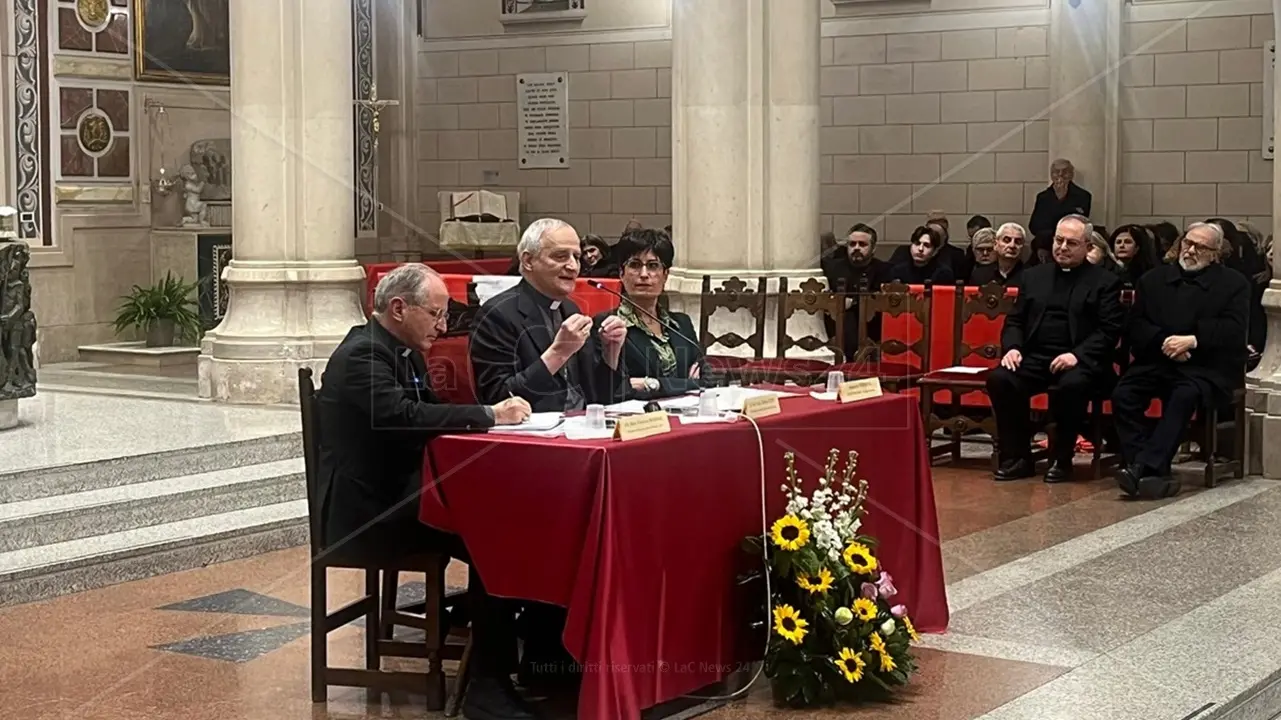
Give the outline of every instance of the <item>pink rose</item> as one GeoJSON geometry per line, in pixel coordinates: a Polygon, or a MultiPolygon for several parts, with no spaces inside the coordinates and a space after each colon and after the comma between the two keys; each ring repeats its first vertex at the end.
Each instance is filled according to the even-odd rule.
{"type": "Polygon", "coordinates": [[[897,594],[897,591],[893,584],[892,578],[888,572],[881,572],[880,577],[877,584],[881,597],[888,599],[897,594]]]}
{"type": "Polygon", "coordinates": [[[861,586],[861,594],[864,598],[873,600],[877,597],[878,591],[877,586],[870,583],[863,583],[861,586]]]}
{"type": "Polygon", "coordinates": [[[899,604],[901,605],[896,605],[891,608],[891,615],[895,618],[902,619],[907,613],[907,609],[905,605],[899,604]]]}

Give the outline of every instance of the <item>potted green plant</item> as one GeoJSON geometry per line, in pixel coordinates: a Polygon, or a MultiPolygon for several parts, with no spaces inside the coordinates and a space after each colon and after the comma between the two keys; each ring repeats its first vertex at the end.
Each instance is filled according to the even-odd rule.
{"type": "Polygon", "coordinates": [[[121,333],[131,328],[136,328],[145,333],[145,347],[164,347],[173,345],[176,337],[193,341],[200,336],[201,328],[197,302],[194,296],[201,283],[186,283],[181,277],[175,278],[167,272],[165,278],[150,287],[133,286],[131,293],[121,298],[122,303],[114,322],[115,332],[121,333]]]}

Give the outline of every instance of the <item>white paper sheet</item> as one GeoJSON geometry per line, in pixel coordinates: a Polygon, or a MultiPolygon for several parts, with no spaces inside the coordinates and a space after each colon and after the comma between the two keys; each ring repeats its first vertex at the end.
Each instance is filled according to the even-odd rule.
{"type": "Polygon", "coordinates": [[[525,434],[535,434],[558,430],[564,422],[563,414],[558,412],[545,412],[543,413],[532,413],[526,421],[518,425],[501,425],[491,428],[490,432],[525,434]]]}
{"type": "Polygon", "coordinates": [[[600,430],[588,429],[585,416],[577,416],[566,419],[562,427],[566,439],[576,440],[608,439],[613,437],[614,430],[608,427],[600,430]]]}
{"type": "Polygon", "coordinates": [[[702,424],[731,423],[736,422],[740,416],[734,413],[722,413],[717,416],[712,417],[690,416],[679,416],[681,424],[702,424]]]}
{"type": "Polygon", "coordinates": [[[970,366],[954,366],[939,370],[938,372],[942,372],[960,374],[979,374],[989,370],[991,368],[970,366]]]}
{"type": "Polygon", "coordinates": [[[815,399],[823,401],[834,401],[838,399],[839,395],[837,392],[821,392],[811,391],[810,396],[815,399]]]}
{"type": "Polygon", "coordinates": [[[643,414],[645,402],[640,400],[630,400],[604,406],[607,413],[622,414],[643,414]]]}
{"type": "Polygon", "coordinates": [[[483,305],[491,298],[517,285],[521,281],[521,276],[489,275],[475,275],[472,279],[475,284],[478,302],[483,305]]]}

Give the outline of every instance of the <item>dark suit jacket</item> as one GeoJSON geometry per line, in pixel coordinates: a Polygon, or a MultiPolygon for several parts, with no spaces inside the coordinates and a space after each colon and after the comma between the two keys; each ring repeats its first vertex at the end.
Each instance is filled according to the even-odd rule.
{"type": "MultiPolygon", "coordinates": [[[[1083,275],[1077,278],[1069,298],[1068,314],[1070,335],[1078,365],[1088,371],[1111,377],[1119,337],[1125,321],[1125,313],[1120,301],[1121,282],[1115,273],[1086,262],[1071,271],[1083,275]]],[[[1057,264],[1045,263],[1024,270],[1014,309],[1005,319],[1002,335],[1003,352],[1018,348],[1023,355],[1036,354],[1034,337],[1054,287],[1054,274],[1059,271],[1057,264]]]]}
{"type": "MultiPolygon", "coordinates": [[[[513,395],[524,398],[535,412],[556,412],[565,410],[568,386],[563,373],[553,375],[540,357],[551,345],[554,337],[545,324],[541,304],[550,302],[523,279],[516,286],[495,296],[483,305],[471,335],[470,352],[476,383],[477,397],[481,402],[495,404],[513,395]]],[[[620,358],[618,370],[611,370],[603,359],[597,333],[593,332],[583,346],[571,359],[586,403],[610,404],[625,399],[627,384],[626,359],[620,358]]],[[[567,300],[560,303],[566,318],[581,312],[573,302],[567,300]]]]}
{"type": "MultiPolygon", "coordinates": [[[[843,285],[847,300],[847,306],[844,316],[844,353],[846,358],[853,357],[858,347],[859,302],[861,293],[879,291],[882,285],[892,281],[890,264],[874,256],[865,267],[855,267],[850,263],[848,254],[843,246],[837,246],[823,256],[819,262],[829,287],[834,291],[843,285]]],[[[881,319],[878,313],[868,324],[868,338],[880,340],[881,319]]],[[[829,337],[835,337],[835,320],[825,313],[824,324],[829,337]]]]}
{"type": "Polygon", "coordinates": [[[1091,212],[1092,194],[1074,183],[1070,183],[1063,199],[1059,200],[1051,185],[1038,193],[1032,214],[1029,220],[1028,230],[1038,242],[1044,242],[1041,238],[1052,237],[1058,222],[1064,217],[1070,214],[1079,214],[1088,218],[1091,212]]]}
{"type": "MultiPolygon", "coordinates": [[[[427,372],[422,353],[403,346],[374,319],[352,328],[330,357],[317,396],[319,447],[317,475],[327,544],[350,535],[386,511],[418,493],[426,442],[441,433],[486,429],[495,425],[491,409],[480,405],[442,405],[426,383],[427,372]]],[[[417,520],[418,503],[412,500],[401,505],[388,521],[417,520]]]]}
{"type": "Polygon", "coordinates": [[[1242,386],[1247,355],[1246,345],[1251,283],[1238,272],[1220,264],[1215,264],[1187,279],[1178,265],[1160,266],[1145,274],[1137,285],[1129,328],[1129,337],[1134,361],[1128,373],[1174,370],[1205,383],[1214,390],[1205,400],[1223,402],[1229,399],[1233,390],[1242,386]],[[1186,362],[1175,362],[1161,353],[1161,346],[1170,335],[1190,335],[1196,336],[1197,345],[1186,362]]]}
{"type": "MultiPolygon", "coordinates": [[[[668,338],[676,359],[675,375],[665,377],[661,373],[658,352],[650,335],[642,327],[634,326],[628,328],[623,355],[629,378],[653,378],[659,380],[660,388],[654,391],[628,389],[628,398],[645,400],[677,396],[702,387],[708,382],[709,369],[705,367],[700,368],[700,379],[690,379],[689,374],[691,366],[701,363],[704,355],[690,316],[683,313],[669,312],[666,316],[676,331],[668,330],[668,338]]],[[[597,331],[606,318],[615,313],[611,311],[598,314],[594,319],[597,331]]]]}
{"type": "MultiPolygon", "coordinates": [[[[933,261],[948,268],[954,277],[958,276],[958,271],[964,270],[967,262],[966,257],[966,250],[949,242],[939,248],[933,261]]],[[[897,247],[889,260],[889,264],[892,268],[901,265],[912,264],[913,262],[910,252],[910,245],[903,244],[897,247]]]]}
{"type": "Polygon", "coordinates": [[[1001,276],[998,263],[994,262],[987,265],[975,265],[968,276],[967,285],[980,287],[992,282],[996,282],[1003,286],[1014,286],[1019,284],[1026,267],[1021,260],[1011,269],[1009,276],[1001,276]]]}

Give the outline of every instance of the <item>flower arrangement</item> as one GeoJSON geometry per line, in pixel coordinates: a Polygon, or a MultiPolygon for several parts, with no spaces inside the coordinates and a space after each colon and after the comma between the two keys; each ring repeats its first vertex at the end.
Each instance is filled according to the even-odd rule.
{"type": "Polygon", "coordinates": [[[882,570],[874,552],[875,540],[859,533],[867,487],[866,480],[854,480],[858,453],[850,451],[843,471],[837,475],[838,450],[832,449],[817,488],[808,496],[796,471],[794,453],[786,453],[788,483],[781,486],[787,497],[786,514],[775,521],[766,541],[759,537],[747,539],[750,548],[765,555],[772,586],[772,615],[764,671],[771,680],[776,704],[799,707],[886,697],[897,686],[906,685],[916,668],[909,644],[919,639],[904,605],[892,603],[897,592],[890,575],[882,570]]]}

